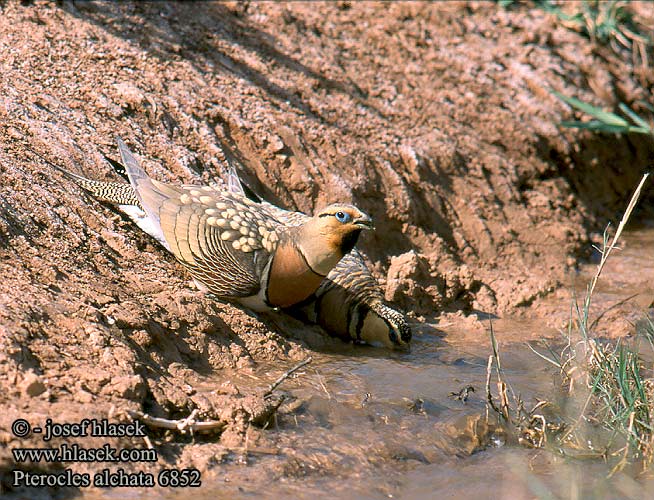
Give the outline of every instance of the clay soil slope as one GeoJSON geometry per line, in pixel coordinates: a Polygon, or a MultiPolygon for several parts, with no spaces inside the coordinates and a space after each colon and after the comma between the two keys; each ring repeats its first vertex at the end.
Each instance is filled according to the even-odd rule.
{"type": "Polygon", "coordinates": [[[638,75],[631,64],[534,8],[501,9],[495,4],[329,2],[325,3],[0,2],[0,420],[5,470],[11,469],[9,447],[36,445],[36,440],[17,440],[8,429],[16,417],[38,422],[54,414],[61,420],[114,416],[129,408],[175,419],[199,408],[200,416],[224,421],[223,444],[237,446],[252,422],[263,423],[278,402],[229,385],[201,395],[193,387],[208,374],[252,369],[262,361],[281,361],[280,370],[310,353],[299,325],[293,334],[234,306],[208,300],[189,284],[190,278],[165,251],[112,208],[98,203],[33,153],[95,179],[116,180],[103,155],[117,158],[114,136],[124,137],[153,177],[170,182],[202,183],[220,176],[227,158],[234,162],[243,178],[270,202],[309,213],[332,201],[353,202],[372,215],[378,230],[360,242],[389,298],[417,318],[455,311],[516,314],[561,285],[566,269],[588,255],[590,234],[621,208],[653,154],[645,139],[591,135],[556,127],[573,112],[548,92],[550,88],[605,106],[651,99],[652,75],[638,75]]]}

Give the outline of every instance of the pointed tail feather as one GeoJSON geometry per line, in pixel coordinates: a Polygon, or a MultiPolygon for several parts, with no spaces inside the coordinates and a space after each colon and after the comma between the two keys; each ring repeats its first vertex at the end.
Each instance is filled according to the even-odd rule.
{"type": "Polygon", "coordinates": [[[257,203],[261,203],[263,201],[261,197],[256,194],[245,182],[241,180],[234,166],[230,162],[227,169],[225,182],[228,188],[228,191],[247,198],[257,203]]]}
{"type": "Polygon", "coordinates": [[[108,182],[93,180],[77,174],[55,164],[31,148],[27,147],[30,151],[53,168],[60,172],[66,177],[74,182],[92,195],[98,200],[121,206],[126,205],[140,207],[140,203],[133,190],[131,185],[117,182],[108,182]]]}
{"type": "Polygon", "coordinates": [[[229,192],[239,195],[244,196],[245,194],[243,189],[242,184],[234,166],[230,163],[228,165],[226,177],[226,182],[229,192]]]}
{"type": "Polygon", "coordinates": [[[161,227],[160,209],[165,201],[170,198],[180,195],[179,191],[171,186],[152,180],[140,166],[134,156],[123,141],[118,136],[116,139],[121,156],[122,161],[133,189],[147,215],[147,217],[150,227],[147,232],[153,236],[163,244],[166,248],[170,249],[161,227]]]}
{"type": "Polygon", "coordinates": [[[143,203],[143,191],[150,189],[154,191],[154,187],[150,178],[144,170],[140,166],[132,153],[122,139],[116,136],[116,139],[121,156],[122,161],[128,176],[129,180],[144,208],[149,212],[151,209],[154,213],[148,215],[153,216],[157,211],[155,207],[150,207],[143,203]]]}

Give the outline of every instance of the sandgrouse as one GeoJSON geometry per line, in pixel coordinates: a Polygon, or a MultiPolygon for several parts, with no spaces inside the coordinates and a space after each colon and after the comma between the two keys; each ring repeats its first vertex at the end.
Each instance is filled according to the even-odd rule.
{"type": "Polygon", "coordinates": [[[118,146],[130,184],[94,181],[64,170],[65,174],[99,199],[117,205],[135,221],[140,228],[155,238],[187,268],[200,288],[219,298],[238,302],[251,309],[258,311],[274,308],[287,308],[303,302],[313,295],[324,279],[345,254],[352,250],[362,230],[373,228],[370,217],[350,204],[331,204],[300,225],[288,225],[277,219],[267,206],[259,204],[236,192],[216,186],[175,186],[150,179],[122,140],[117,138],[118,146]]]}
{"type": "MultiPolygon", "coordinates": [[[[340,338],[357,342],[380,343],[393,348],[407,348],[411,339],[412,332],[403,314],[385,303],[383,293],[359,252],[355,248],[340,260],[310,297],[286,310],[290,314],[312,323],[318,324],[329,333],[340,338]]],[[[153,234],[139,200],[131,184],[90,180],[56,167],[100,200],[118,205],[148,233],[153,234]]],[[[260,205],[282,223],[289,226],[299,226],[311,219],[307,215],[282,209],[264,201],[240,180],[234,169],[230,168],[222,185],[205,186],[201,189],[221,194],[226,190],[241,199],[245,197],[260,205]]],[[[107,158],[117,172],[127,178],[127,172],[124,165],[107,158]]],[[[167,242],[159,238],[163,245],[168,248],[167,242]]]]}
{"type": "MultiPolygon", "coordinates": [[[[412,335],[412,331],[404,315],[385,302],[383,293],[359,252],[355,249],[343,257],[322,282],[314,294],[307,300],[287,310],[290,314],[319,325],[328,332],[343,339],[357,342],[380,343],[393,348],[408,348],[412,335]]],[[[242,182],[233,168],[229,168],[225,184],[231,192],[239,193],[262,205],[280,221],[289,226],[299,226],[310,220],[307,215],[282,209],[262,200],[247,185],[242,182]]]]}

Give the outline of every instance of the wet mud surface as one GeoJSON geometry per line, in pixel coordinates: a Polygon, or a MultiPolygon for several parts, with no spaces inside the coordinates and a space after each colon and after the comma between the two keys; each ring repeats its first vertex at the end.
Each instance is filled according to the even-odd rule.
{"type": "MultiPolygon", "coordinates": [[[[654,480],[646,476],[635,481],[628,472],[607,478],[610,467],[600,461],[570,460],[544,450],[531,450],[518,445],[497,425],[492,413],[487,420],[485,407],[487,363],[490,354],[489,319],[481,322],[482,336],[473,337],[469,327],[424,324],[419,328],[411,353],[389,355],[375,348],[355,347],[314,354],[314,362],[285,385],[293,412],[286,415],[284,404],[269,435],[270,444],[264,457],[258,449],[247,456],[249,463],[264,466],[264,477],[251,477],[244,466],[228,462],[211,494],[224,495],[230,493],[307,498],[324,496],[327,491],[339,498],[427,498],[457,496],[468,498],[489,492],[513,498],[583,497],[615,497],[638,498],[652,491],[654,480]]],[[[561,329],[547,326],[542,320],[508,317],[492,321],[499,347],[505,379],[529,407],[546,400],[556,404],[574,406],[563,397],[560,372],[531,351],[526,342],[545,352],[540,341],[546,340],[553,350],[560,350],[565,342],[561,329]]],[[[647,268],[654,243],[654,229],[649,226],[629,232],[605,269],[591,312],[591,318],[600,317],[597,330],[604,339],[626,335],[619,323],[614,330],[600,324],[613,313],[631,323],[631,334],[652,309],[640,304],[652,299],[647,268]],[[623,300],[636,294],[635,302],[623,300]]],[[[569,308],[574,294],[582,300],[586,284],[596,269],[590,263],[569,278],[577,282],[557,304],[557,310],[569,308]]],[[[237,384],[247,385],[247,378],[238,378],[237,384]]]]}
{"type": "MultiPolygon", "coordinates": [[[[551,389],[549,373],[520,342],[555,337],[568,317],[569,291],[586,278],[575,270],[592,256],[591,245],[608,219],[615,220],[652,156],[652,146],[644,138],[601,136],[559,129],[556,124],[574,114],[547,91],[550,87],[599,105],[651,99],[652,75],[642,75],[604,46],[591,48],[587,39],[537,9],[501,10],[491,3],[205,3],[0,2],[0,278],[0,485],[8,493],[12,448],[44,445],[36,436],[18,440],[9,428],[17,417],[40,423],[50,416],[71,423],[86,418],[126,419],[126,410],[144,411],[161,418],[180,419],[197,409],[197,418],[221,421],[220,433],[192,438],[164,432],[151,434],[161,455],[158,464],[125,464],[125,469],[158,471],[163,467],[198,467],[209,495],[355,493],[359,496],[420,495],[437,483],[471,494],[484,488],[453,473],[462,470],[475,479],[485,464],[512,481],[514,457],[519,476],[527,452],[490,449],[493,433],[481,426],[489,315],[506,350],[507,368],[528,395],[551,389]],[[93,179],[116,180],[102,155],[117,158],[114,136],[123,136],[152,177],[169,182],[205,183],[220,176],[226,159],[233,161],[244,180],[269,202],[310,213],[332,201],[352,202],[373,216],[377,230],[359,243],[389,300],[409,313],[417,338],[409,355],[351,345],[326,337],[321,330],[275,314],[258,315],[203,297],[173,258],[113,209],[92,199],[32,152],[93,179]],[[267,399],[264,390],[285,370],[311,355],[314,361],[267,399]],[[449,395],[469,386],[476,387],[465,404],[449,395]]],[[[631,334],[652,290],[640,249],[608,264],[597,307],[640,295],[607,312],[598,325],[607,336],[631,334]]],[[[83,446],[144,446],[143,439],[84,439],[83,446]]],[[[637,219],[651,216],[652,190],[646,190],[637,219]]],[[[75,464],[75,470],[96,472],[100,463],[75,464]]],[[[43,498],[82,492],[41,490],[43,498]]],[[[644,230],[640,246],[651,249],[651,230],[644,230]]],[[[61,464],[41,465],[35,471],[60,471],[61,464]]],[[[158,495],[174,498],[172,490],[157,490],[158,495]]]]}
{"type": "MultiPolygon", "coordinates": [[[[200,494],[207,498],[251,497],[276,498],[323,498],[328,494],[334,498],[427,498],[457,496],[468,498],[487,493],[514,498],[584,497],[603,498],[642,498],[654,489],[654,481],[647,476],[636,479],[626,472],[607,478],[610,467],[598,460],[569,460],[549,451],[528,449],[517,445],[485,410],[487,362],[490,353],[489,320],[483,319],[475,337],[467,326],[420,324],[411,353],[391,353],[374,347],[331,345],[312,349],[313,362],[285,382],[280,393],[286,398],[265,434],[237,448],[188,442],[182,456],[183,464],[200,468],[207,483],[200,494]],[[207,460],[207,446],[212,449],[207,460]]],[[[528,349],[527,342],[543,350],[539,341],[546,340],[555,351],[564,345],[560,329],[547,326],[542,320],[507,317],[492,322],[498,340],[505,379],[530,407],[542,400],[564,403],[560,372],[528,349]]],[[[591,317],[616,308],[621,316],[638,323],[648,314],[648,308],[627,302],[615,305],[638,291],[647,296],[642,271],[649,260],[648,252],[654,245],[654,231],[651,226],[629,232],[604,273],[591,317]]],[[[195,388],[201,392],[232,384],[246,390],[276,377],[282,368],[279,364],[261,363],[254,372],[238,372],[207,378],[195,388]]],[[[558,303],[557,310],[569,306],[574,291],[580,297],[595,267],[588,263],[574,277],[580,284],[558,303]]],[[[182,498],[182,494],[158,491],[153,498],[182,498]]],[[[621,330],[604,329],[605,336],[625,336],[621,330]]]]}

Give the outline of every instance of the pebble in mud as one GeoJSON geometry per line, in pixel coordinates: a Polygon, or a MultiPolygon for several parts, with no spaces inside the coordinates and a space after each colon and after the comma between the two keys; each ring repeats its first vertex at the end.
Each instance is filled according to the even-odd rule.
{"type": "Polygon", "coordinates": [[[40,377],[33,372],[27,372],[21,384],[22,392],[31,397],[35,397],[40,395],[46,391],[46,385],[41,381],[40,377]]]}

